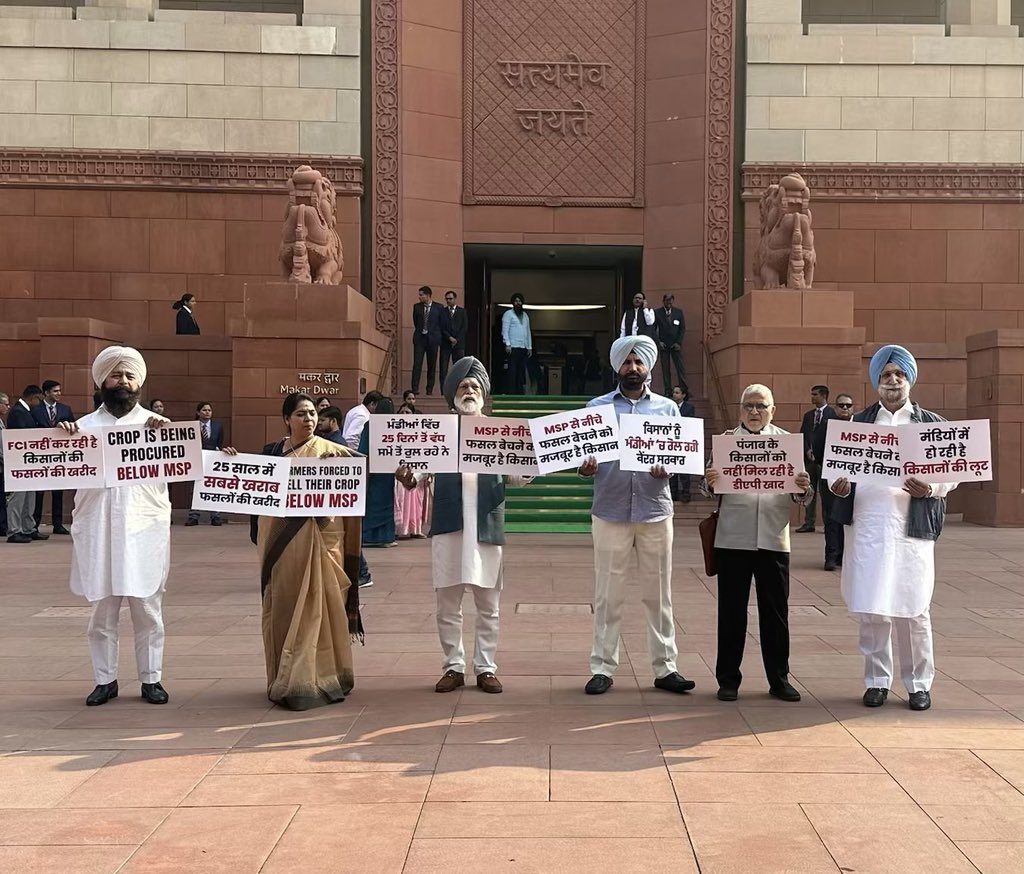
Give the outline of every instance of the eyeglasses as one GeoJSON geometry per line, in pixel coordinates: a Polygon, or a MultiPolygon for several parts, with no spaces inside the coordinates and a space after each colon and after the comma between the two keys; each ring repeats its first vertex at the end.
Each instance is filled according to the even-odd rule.
{"type": "Polygon", "coordinates": [[[853,407],[853,403],[836,403],[836,407],[844,409],[848,409],[853,407]]]}
{"type": "Polygon", "coordinates": [[[742,408],[748,412],[764,412],[769,409],[769,405],[761,403],[743,403],[742,408]]]}

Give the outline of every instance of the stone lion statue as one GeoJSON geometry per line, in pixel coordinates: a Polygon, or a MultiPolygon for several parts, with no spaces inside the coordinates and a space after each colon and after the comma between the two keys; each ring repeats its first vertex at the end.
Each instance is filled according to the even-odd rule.
{"type": "Polygon", "coordinates": [[[762,196],[760,203],[760,238],[754,261],[754,270],[760,287],[767,289],[785,287],[793,289],[812,289],[816,258],[812,227],[812,217],[809,209],[810,191],[803,178],[795,173],[783,177],[778,184],[771,185],[762,196]]]}
{"type": "Polygon", "coordinates": [[[308,165],[302,165],[295,170],[288,182],[289,201],[282,230],[282,242],[279,256],[285,277],[294,282],[341,285],[343,266],[342,244],[336,228],[336,191],[331,181],[308,165]]]}

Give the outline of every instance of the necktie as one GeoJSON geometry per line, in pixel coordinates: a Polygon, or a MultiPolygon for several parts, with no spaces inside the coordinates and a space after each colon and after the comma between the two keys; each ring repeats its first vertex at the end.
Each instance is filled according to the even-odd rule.
{"type": "Polygon", "coordinates": [[[822,411],[819,407],[815,412],[814,427],[818,427],[820,425],[822,417],[822,411]]]}
{"type": "Polygon", "coordinates": [[[428,333],[429,315],[430,303],[424,305],[423,316],[424,314],[423,327],[421,333],[426,334],[428,333]]]}
{"type": "Polygon", "coordinates": [[[634,309],[633,323],[632,334],[635,336],[638,332],[639,309],[635,308],[634,309]]]}
{"type": "Polygon", "coordinates": [[[51,405],[53,406],[48,406],[49,418],[49,423],[51,427],[56,425],[57,421],[56,405],[51,405]]]}
{"type": "Polygon", "coordinates": [[[204,442],[210,440],[210,424],[207,420],[202,423],[202,434],[204,442]]]}

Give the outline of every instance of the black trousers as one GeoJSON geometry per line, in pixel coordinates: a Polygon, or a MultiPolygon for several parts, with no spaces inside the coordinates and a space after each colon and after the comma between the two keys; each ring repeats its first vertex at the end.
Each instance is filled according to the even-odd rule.
{"type": "Polygon", "coordinates": [[[747,613],[752,576],[755,582],[762,658],[769,686],[774,688],[789,679],[789,654],[788,601],[790,581],[790,553],[756,550],[715,549],[718,571],[718,645],[716,676],[721,688],[738,689],[742,679],[741,669],[747,626],[747,613]]]}
{"type": "Polygon", "coordinates": [[[525,395],[527,358],[527,349],[520,347],[513,347],[509,356],[509,365],[510,375],[512,382],[512,393],[519,395],[525,395]]]}
{"type": "Polygon", "coordinates": [[[466,354],[464,345],[457,345],[453,346],[443,338],[440,348],[440,365],[439,382],[442,390],[447,373],[450,365],[461,359],[466,354]]]}
{"type": "Polygon", "coordinates": [[[829,488],[827,482],[823,479],[819,479],[819,490],[822,507],[822,513],[824,525],[825,541],[825,560],[842,561],[845,537],[843,524],[835,521],[831,518],[835,500],[835,496],[829,488]]]}
{"type": "MultiPolygon", "coordinates": [[[[54,526],[63,526],[63,491],[51,491],[51,499],[52,521],[54,526]]],[[[39,490],[36,495],[34,514],[34,518],[37,528],[41,524],[43,512],[43,507],[45,492],[39,490]]]]}
{"type": "Polygon", "coordinates": [[[674,366],[678,382],[681,387],[685,385],[685,373],[681,348],[659,349],[664,386],[664,396],[671,397],[672,386],[670,366],[674,366]]]}
{"type": "Polygon", "coordinates": [[[7,532],[7,495],[4,491],[3,476],[3,469],[0,467],[0,535],[6,536],[7,532]]]}
{"type": "Polygon", "coordinates": [[[427,366],[426,389],[428,394],[432,393],[434,387],[438,356],[438,345],[427,341],[422,342],[414,340],[412,375],[412,390],[418,394],[424,356],[426,356],[427,366]]]}

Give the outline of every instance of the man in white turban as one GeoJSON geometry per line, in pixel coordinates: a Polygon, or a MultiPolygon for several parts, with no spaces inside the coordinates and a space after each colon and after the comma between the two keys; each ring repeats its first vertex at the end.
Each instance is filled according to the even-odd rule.
{"type": "MultiPolygon", "coordinates": [[[[613,686],[612,676],[619,664],[619,640],[626,586],[629,579],[638,580],[647,623],[648,646],[657,688],[678,693],[690,692],[696,684],[676,672],[677,653],[671,595],[673,528],[673,507],[667,470],[657,464],[647,472],[622,471],[618,461],[600,463],[590,456],[577,470],[581,477],[595,477],[592,513],[592,531],[595,560],[595,592],[592,652],[590,662],[592,677],[585,687],[586,694],[602,694],[613,686]],[[635,574],[628,565],[634,552],[639,566],[635,574]]],[[[664,416],[681,416],[675,401],[650,392],[650,372],[657,358],[657,346],[651,338],[641,335],[621,337],[611,346],[610,361],[620,383],[614,391],[588,402],[587,407],[613,405],[618,416],[633,414],[664,416]]]]}
{"type": "MultiPolygon", "coordinates": [[[[85,702],[90,706],[100,705],[118,696],[118,623],[122,598],[127,600],[134,628],[136,660],[143,699],[152,704],[166,704],[169,696],[160,683],[164,642],[162,597],[169,570],[171,508],[166,484],[143,485],[77,490],[72,525],[73,548],[70,585],[73,592],[86,598],[93,605],[88,634],[96,686],[85,702]]],[[[60,423],[70,433],[119,425],[141,425],[154,429],[169,421],[139,405],[140,390],[148,374],[143,356],[134,348],[114,346],[101,351],[92,365],[92,374],[103,402],[98,410],[74,422],[60,423]]]]}
{"type": "MultiPolygon", "coordinates": [[[[451,692],[465,685],[466,658],[463,642],[463,599],[467,590],[472,592],[476,614],[473,666],[477,687],[488,694],[502,693],[503,687],[496,675],[496,657],[499,627],[499,605],[503,576],[505,477],[497,474],[442,473],[435,475],[432,522],[432,576],[436,597],[436,622],[443,655],[442,676],[434,687],[437,693],[451,692]]],[[[463,417],[480,417],[490,388],[490,380],[483,363],[469,355],[453,363],[441,388],[450,407],[463,417]]],[[[399,469],[397,478],[407,488],[415,488],[415,475],[405,467],[399,469]]],[[[516,486],[526,481],[522,477],[507,477],[516,486]]]]}
{"type": "MultiPolygon", "coordinates": [[[[860,648],[865,658],[865,707],[881,707],[886,701],[893,677],[892,631],[896,632],[902,680],[909,695],[910,710],[923,711],[931,706],[930,689],[935,675],[930,609],[935,580],[934,549],[944,522],[946,496],[956,484],[929,484],[911,476],[899,487],[863,482],[856,485],[841,477],[829,484],[836,497],[832,517],[849,528],[846,534],[841,589],[849,611],[859,617],[860,648]]],[[[889,345],[878,350],[869,364],[869,374],[878,391],[879,401],[853,416],[853,421],[893,426],[922,422],[942,422],[943,418],[910,401],[910,391],[917,378],[917,363],[912,354],[901,346],[889,345]]]]}

